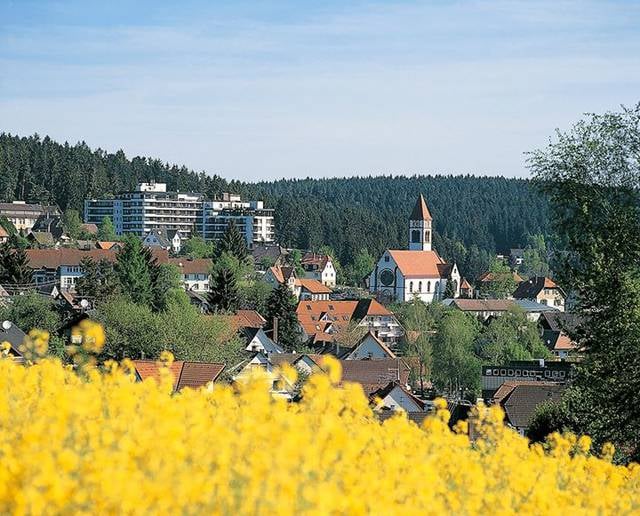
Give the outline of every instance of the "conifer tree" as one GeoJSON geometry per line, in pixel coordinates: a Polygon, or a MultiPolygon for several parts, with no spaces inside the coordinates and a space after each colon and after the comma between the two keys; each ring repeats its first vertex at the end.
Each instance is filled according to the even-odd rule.
{"type": "Polygon", "coordinates": [[[230,312],[235,312],[239,308],[240,302],[239,290],[234,271],[227,267],[219,267],[213,272],[211,284],[211,290],[209,296],[209,302],[213,311],[230,312]]]}
{"type": "Polygon", "coordinates": [[[296,302],[294,297],[286,284],[282,284],[272,291],[267,301],[267,310],[266,317],[269,330],[274,330],[274,320],[277,320],[277,342],[289,351],[295,351],[300,344],[300,334],[296,310],[296,302]]]}
{"type": "Polygon", "coordinates": [[[138,304],[151,305],[154,299],[152,275],[150,270],[149,257],[139,239],[132,235],[128,235],[124,241],[124,245],[118,253],[115,268],[123,293],[129,296],[131,300],[138,304]]]}
{"type": "Polygon", "coordinates": [[[32,279],[32,270],[29,266],[29,261],[25,249],[16,244],[14,234],[8,241],[0,247],[0,273],[2,281],[9,284],[15,284],[24,285],[30,283],[32,279]]]}
{"type": "Polygon", "coordinates": [[[105,217],[102,221],[99,228],[98,233],[98,239],[102,241],[106,241],[111,242],[117,239],[115,227],[110,217],[105,217]]]}
{"type": "Polygon", "coordinates": [[[238,260],[243,261],[247,258],[248,252],[246,240],[233,221],[230,221],[221,241],[217,249],[218,255],[221,255],[226,252],[236,257],[238,260]]]}

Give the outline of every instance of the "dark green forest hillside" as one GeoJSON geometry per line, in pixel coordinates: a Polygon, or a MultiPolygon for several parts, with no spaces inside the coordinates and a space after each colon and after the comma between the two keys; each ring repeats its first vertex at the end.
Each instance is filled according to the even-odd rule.
{"type": "Polygon", "coordinates": [[[531,188],[528,180],[469,176],[358,177],[354,178],[285,180],[252,184],[226,180],[218,176],[210,176],[150,158],[134,157],[129,161],[121,150],[113,154],[100,149],[92,150],[83,142],[75,145],[59,144],[46,137],[22,137],[0,134],[0,199],[4,201],[19,199],[32,202],[57,203],[63,210],[69,208],[81,210],[84,198],[106,196],[134,188],[137,182],[153,180],[167,183],[170,190],[197,191],[213,196],[225,191],[237,192],[249,197],[264,198],[268,205],[276,208],[276,235],[283,245],[309,249],[332,248],[342,263],[351,263],[360,250],[366,249],[375,256],[386,247],[404,247],[407,243],[407,219],[419,192],[425,195],[434,219],[434,244],[445,258],[458,261],[465,274],[472,278],[487,266],[493,254],[526,244],[529,235],[538,234],[546,235],[548,231],[547,204],[544,198],[531,188]]]}

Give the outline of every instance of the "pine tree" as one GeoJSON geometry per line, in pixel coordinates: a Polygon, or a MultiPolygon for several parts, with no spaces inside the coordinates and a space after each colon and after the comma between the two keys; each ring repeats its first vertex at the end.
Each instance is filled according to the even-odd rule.
{"type": "Polygon", "coordinates": [[[127,294],[133,302],[149,306],[152,304],[154,298],[152,274],[150,269],[148,256],[140,240],[136,237],[132,235],[128,235],[124,241],[124,245],[118,253],[115,268],[123,293],[127,294]]]}
{"type": "Polygon", "coordinates": [[[235,312],[239,308],[240,302],[239,290],[236,278],[233,270],[225,267],[220,267],[212,274],[211,289],[209,296],[209,302],[213,311],[230,312],[235,312]]]}
{"type": "Polygon", "coordinates": [[[266,317],[269,330],[274,330],[274,320],[277,320],[277,342],[289,351],[295,351],[300,344],[300,334],[298,321],[296,313],[296,302],[294,297],[286,284],[282,284],[272,291],[267,301],[267,310],[266,317]]]}
{"type": "Polygon", "coordinates": [[[218,255],[221,255],[226,252],[236,257],[238,260],[243,261],[247,258],[248,252],[246,240],[240,232],[234,222],[230,221],[221,241],[217,249],[218,255]]]}
{"type": "Polygon", "coordinates": [[[102,221],[99,228],[97,236],[99,240],[103,241],[112,242],[117,239],[115,227],[110,217],[105,217],[102,221]]]}
{"type": "Polygon", "coordinates": [[[15,236],[12,236],[7,242],[0,247],[0,273],[2,282],[15,285],[25,285],[31,282],[32,278],[32,270],[29,266],[29,260],[27,255],[25,249],[19,246],[15,245],[15,236]]]}
{"type": "Polygon", "coordinates": [[[456,290],[454,280],[448,279],[446,283],[444,294],[444,298],[447,299],[451,299],[455,298],[456,292],[456,290]]]}

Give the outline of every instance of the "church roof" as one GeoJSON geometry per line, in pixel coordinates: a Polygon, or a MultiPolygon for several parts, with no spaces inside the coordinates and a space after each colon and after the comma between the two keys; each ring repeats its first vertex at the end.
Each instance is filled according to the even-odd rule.
{"type": "Polygon", "coordinates": [[[432,218],[423,195],[421,193],[416,203],[410,216],[410,220],[421,220],[432,220],[432,218]]]}
{"type": "Polygon", "coordinates": [[[444,260],[440,257],[436,251],[397,250],[388,250],[389,253],[397,265],[400,271],[404,277],[438,277],[436,278],[447,277],[442,275],[444,271],[442,266],[445,264],[444,260]]]}

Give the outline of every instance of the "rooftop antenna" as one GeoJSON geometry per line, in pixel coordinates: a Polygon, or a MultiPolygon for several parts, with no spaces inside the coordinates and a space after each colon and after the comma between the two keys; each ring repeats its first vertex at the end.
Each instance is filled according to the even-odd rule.
{"type": "Polygon", "coordinates": [[[7,320],[6,320],[2,322],[2,327],[4,331],[8,331],[12,326],[12,325],[11,321],[7,320]]]}

